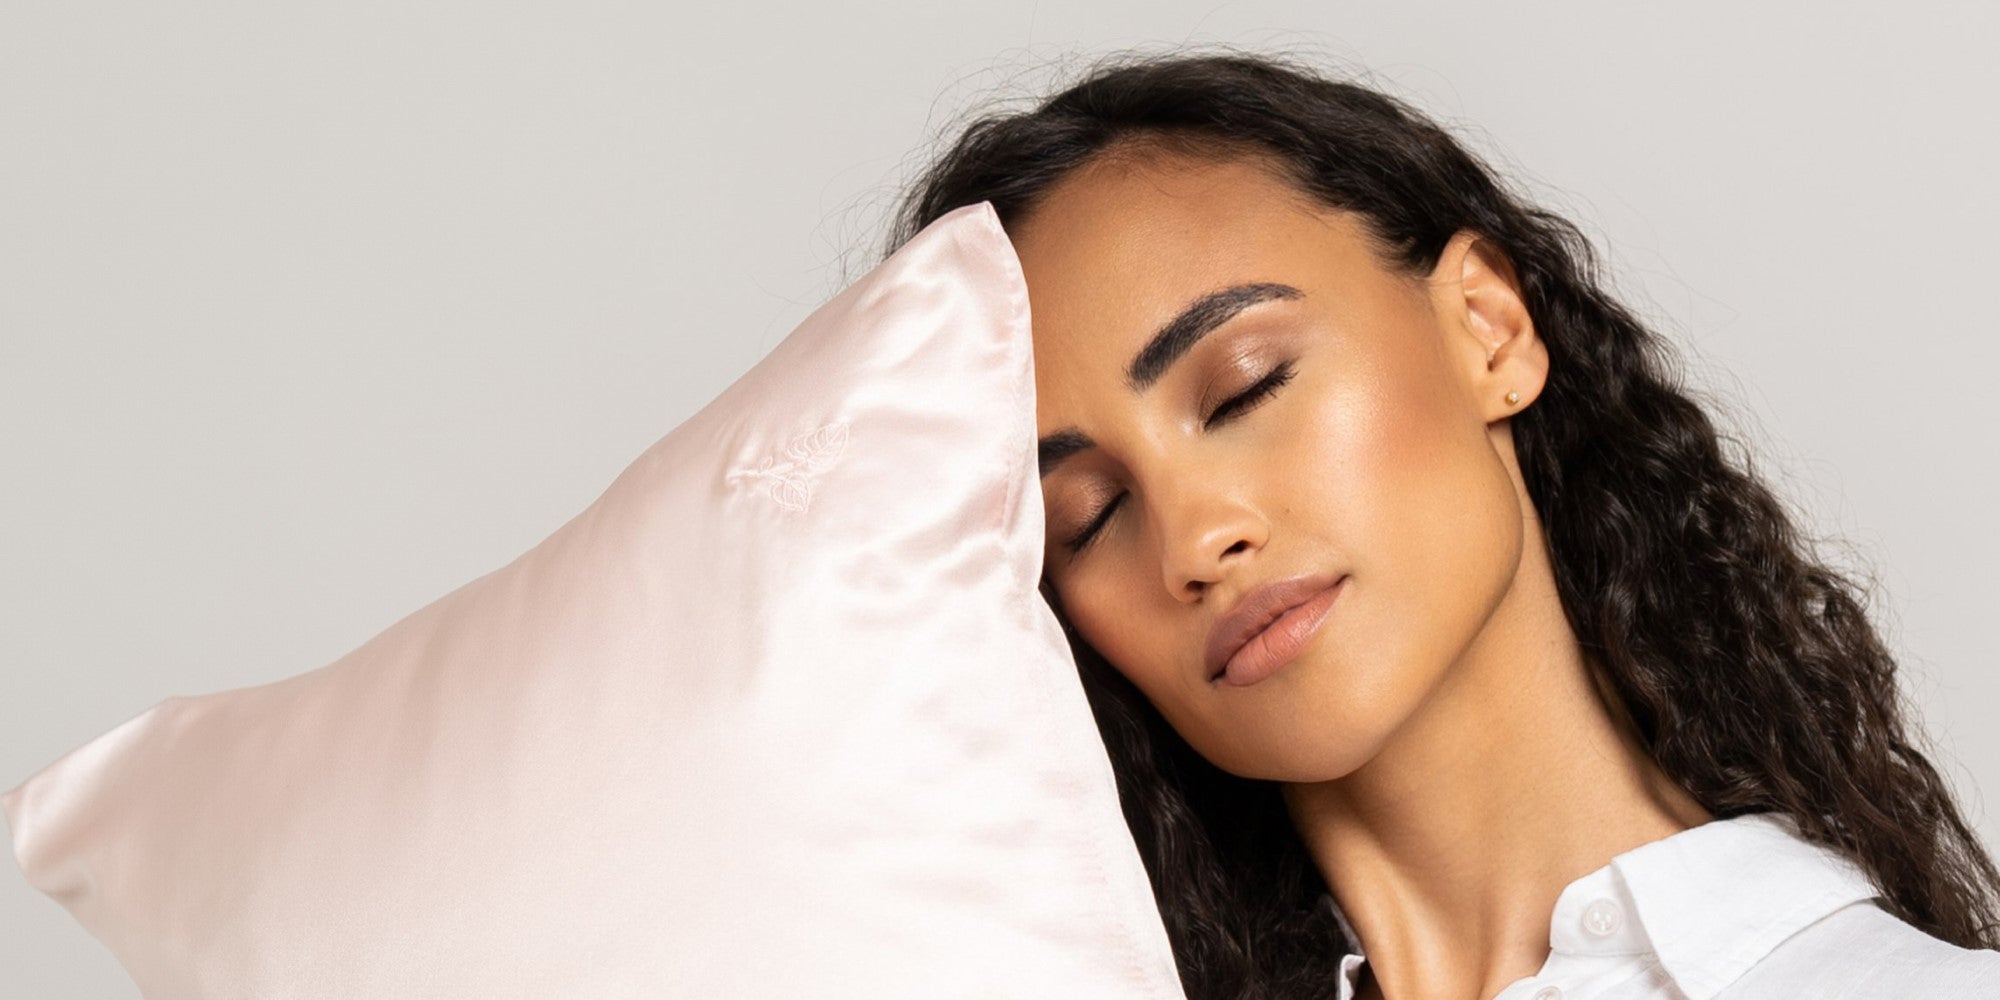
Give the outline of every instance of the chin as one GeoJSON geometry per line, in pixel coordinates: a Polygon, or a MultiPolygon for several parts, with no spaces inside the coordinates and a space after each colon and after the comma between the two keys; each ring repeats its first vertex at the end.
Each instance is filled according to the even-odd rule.
{"type": "MultiPolygon", "coordinates": [[[[1245,778],[1301,783],[1335,780],[1350,775],[1378,755],[1421,703],[1423,692],[1402,691],[1356,682],[1352,666],[1303,658],[1287,669],[1298,671],[1281,696],[1253,706],[1240,706],[1232,721],[1245,729],[1242,737],[1228,740],[1234,766],[1217,764],[1245,778]]],[[[1265,683],[1280,681],[1276,675],[1265,683]]]]}

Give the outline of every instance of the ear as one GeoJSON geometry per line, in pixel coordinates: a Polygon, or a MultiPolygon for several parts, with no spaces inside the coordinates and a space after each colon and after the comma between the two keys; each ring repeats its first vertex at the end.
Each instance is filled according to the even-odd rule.
{"type": "Polygon", "coordinates": [[[1455,232],[1443,250],[1428,282],[1452,361],[1465,380],[1487,422],[1506,419],[1529,405],[1545,386],[1549,363],[1546,347],[1534,329],[1513,265],[1493,241],[1470,229],[1455,232]],[[1511,391],[1517,398],[1511,403],[1506,398],[1511,391]]]}

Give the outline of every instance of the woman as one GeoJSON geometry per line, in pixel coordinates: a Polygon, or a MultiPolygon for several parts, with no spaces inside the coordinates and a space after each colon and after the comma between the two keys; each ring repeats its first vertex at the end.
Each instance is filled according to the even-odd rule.
{"type": "Polygon", "coordinates": [[[1399,101],[1276,57],[1183,54],[1113,63],[1028,111],[973,123],[906,195],[888,251],[951,208],[990,199],[1014,239],[1031,300],[1048,547],[1043,591],[1069,632],[1190,997],[1587,998],[2000,997],[1999,874],[1913,737],[1888,653],[1854,583],[1815,559],[1774,493],[1725,452],[1707,413],[1677,381],[1668,348],[1598,286],[1592,250],[1572,225],[1521,200],[1445,132],[1399,101]]]}

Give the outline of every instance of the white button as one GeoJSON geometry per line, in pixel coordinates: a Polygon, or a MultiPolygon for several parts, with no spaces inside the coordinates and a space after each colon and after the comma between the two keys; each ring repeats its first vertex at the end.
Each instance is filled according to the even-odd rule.
{"type": "Polygon", "coordinates": [[[1551,985],[1538,990],[1533,996],[1533,1000],[1561,1000],[1563,994],[1561,988],[1551,985]]]}
{"type": "Polygon", "coordinates": [[[1599,937],[1608,937],[1618,930],[1622,921],[1622,909],[1616,901],[1608,898],[1601,898],[1593,901],[1585,909],[1582,915],[1583,928],[1589,934],[1599,937]]]}

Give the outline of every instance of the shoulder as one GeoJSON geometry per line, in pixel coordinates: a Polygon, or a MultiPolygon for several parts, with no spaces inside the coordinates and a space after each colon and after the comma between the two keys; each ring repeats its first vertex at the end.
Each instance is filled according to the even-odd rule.
{"type": "Polygon", "coordinates": [[[1893,915],[1870,898],[1839,907],[1790,936],[1744,974],[1723,996],[1731,1000],[1807,996],[1828,998],[1893,996],[1915,1000],[1934,998],[2000,998],[2000,951],[1963,948],[1935,937],[1893,915]]]}

